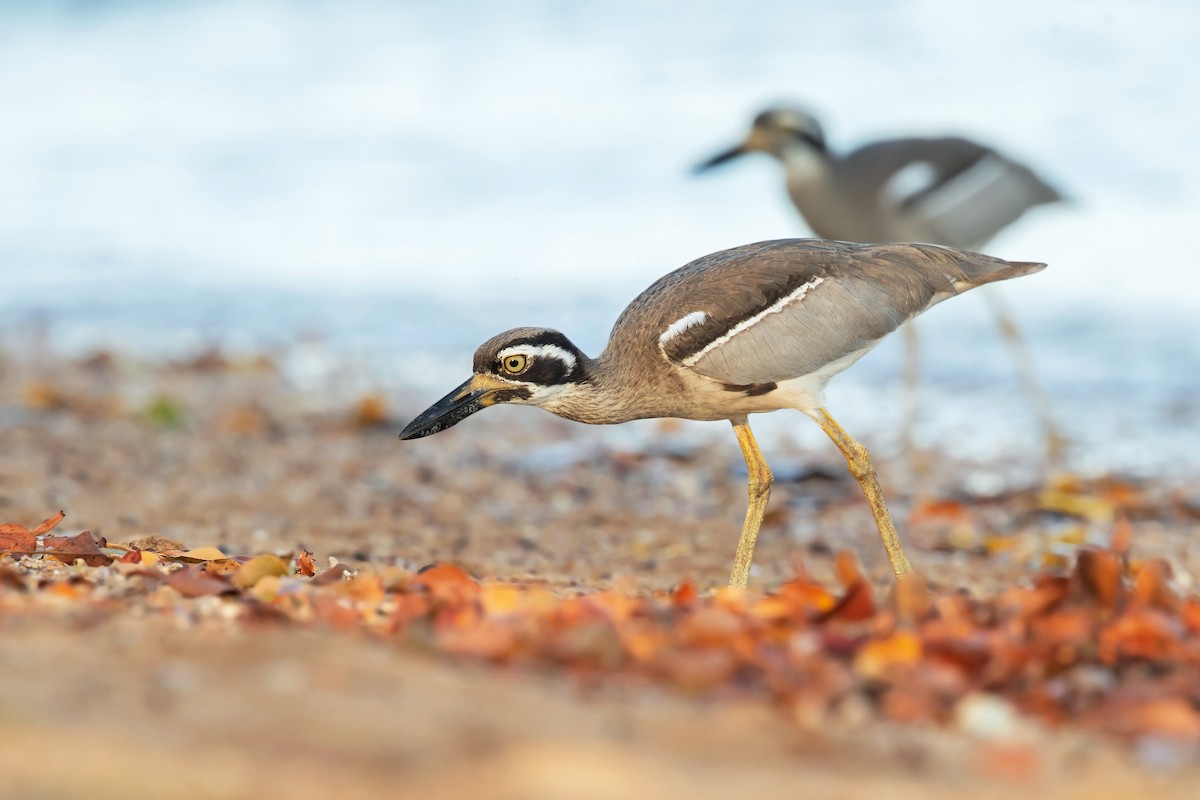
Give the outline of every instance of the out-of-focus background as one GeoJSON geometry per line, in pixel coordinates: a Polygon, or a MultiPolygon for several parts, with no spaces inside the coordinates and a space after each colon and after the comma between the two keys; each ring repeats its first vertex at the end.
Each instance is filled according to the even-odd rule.
{"type": "MultiPolygon", "coordinates": [[[[1200,121],[1200,7],[1193,2],[902,2],[487,3],[84,2],[0,3],[0,307],[3,347],[21,352],[33,327],[69,353],[105,348],[172,355],[212,344],[247,350],[318,338],[326,356],[296,366],[300,389],[337,379],[331,365],[354,358],[414,411],[464,378],[476,343],[519,323],[559,326],[587,351],[597,352],[624,303],[661,274],[711,250],[807,232],[785,197],[779,166],[762,156],[697,179],[687,173],[692,164],[742,135],[753,114],[769,103],[800,101],[820,115],[837,150],[886,135],[958,133],[981,139],[1028,163],[1074,199],[1070,206],[1038,209],[991,243],[995,255],[1050,262],[1046,273],[1004,286],[1030,336],[1037,368],[1075,447],[1075,468],[1153,473],[1174,462],[1200,468],[1200,274],[1190,253],[1200,210],[1200,162],[1193,139],[1200,121]]],[[[981,300],[965,296],[934,310],[925,326],[928,412],[919,436],[956,454],[1036,454],[1037,431],[981,300]]],[[[832,384],[829,407],[873,443],[890,443],[901,411],[886,390],[896,387],[900,349],[890,341],[832,384]]],[[[821,433],[793,415],[766,428],[818,443],[821,433]]]]}

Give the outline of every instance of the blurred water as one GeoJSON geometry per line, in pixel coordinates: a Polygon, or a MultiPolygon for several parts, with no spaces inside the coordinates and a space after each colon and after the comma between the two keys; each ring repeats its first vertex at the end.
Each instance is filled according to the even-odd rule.
{"type": "MultiPolygon", "coordinates": [[[[689,165],[740,135],[753,112],[767,102],[800,97],[821,113],[836,145],[894,133],[955,131],[985,139],[1034,164],[1077,199],[1071,208],[1041,210],[993,242],[996,255],[1048,261],[1051,269],[1005,288],[1029,328],[1039,366],[1090,467],[1151,470],[1174,458],[1200,468],[1199,278],[1187,244],[1200,216],[1200,161],[1192,140],[1200,119],[1200,6],[1188,0],[1149,3],[747,2],[557,4],[470,1],[453,4],[227,2],[0,2],[0,313],[7,320],[46,318],[59,344],[79,351],[104,344],[170,351],[213,340],[248,347],[319,331],[340,347],[366,353],[385,381],[435,395],[461,377],[476,342],[518,323],[557,325],[594,353],[625,302],[660,274],[704,253],[745,242],[803,233],[773,164],[755,159],[699,180],[686,176],[689,165]]],[[[979,301],[968,297],[935,309],[924,329],[936,422],[925,435],[965,451],[1023,447],[1034,441],[1030,419],[979,301]]],[[[878,400],[897,374],[897,350],[890,342],[834,384],[830,403],[853,425],[887,431],[899,413],[878,400]]]]}

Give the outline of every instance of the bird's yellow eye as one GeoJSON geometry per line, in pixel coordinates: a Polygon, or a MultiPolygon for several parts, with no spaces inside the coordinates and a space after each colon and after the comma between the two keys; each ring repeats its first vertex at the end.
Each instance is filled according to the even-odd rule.
{"type": "Polygon", "coordinates": [[[526,370],[528,366],[528,361],[527,356],[520,354],[513,354],[507,356],[502,359],[502,367],[505,372],[514,375],[520,374],[526,370]]]}

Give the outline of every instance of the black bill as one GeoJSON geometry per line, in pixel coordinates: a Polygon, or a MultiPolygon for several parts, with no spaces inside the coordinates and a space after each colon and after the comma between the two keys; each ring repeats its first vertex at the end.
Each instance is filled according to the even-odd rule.
{"type": "Polygon", "coordinates": [[[700,173],[740,156],[746,153],[745,145],[740,144],[720,153],[705,161],[697,165],[693,169],[693,173],[700,173]]]}
{"type": "Polygon", "coordinates": [[[492,403],[483,402],[490,390],[473,386],[476,378],[472,377],[440,400],[406,426],[398,437],[403,440],[420,438],[434,434],[453,426],[492,403]]]}

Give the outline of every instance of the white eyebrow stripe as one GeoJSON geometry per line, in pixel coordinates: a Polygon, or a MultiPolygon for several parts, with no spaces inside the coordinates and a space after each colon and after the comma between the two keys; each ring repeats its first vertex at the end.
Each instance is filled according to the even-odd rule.
{"type": "Polygon", "coordinates": [[[534,358],[539,357],[549,357],[558,359],[566,365],[568,375],[573,372],[577,364],[576,356],[572,352],[553,344],[533,345],[524,344],[505,348],[498,353],[497,357],[501,360],[511,355],[523,355],[534,358]]]}
{"type": "Polygon", "coordinates": [[[803,299],[807,293],[824,282],[824,278],[818,276],[800,286],[767,308],[740,322],[724,334],[710,342],[706,346],[696,353],[683,360],[685,366],[693,366],[708,353],[724,344],[738,334],[750,328],[769,315],[780,312],[790,304],[803,299]]]}
{"type": "Polygon", "coordinates": [[[659,338],[660,344],[664,345],[669,341],[689,329],[696,326],[702,325],[708,320],[708,313],[702,310],[698,310],[687,314],[669,325],[659,338]]]}

